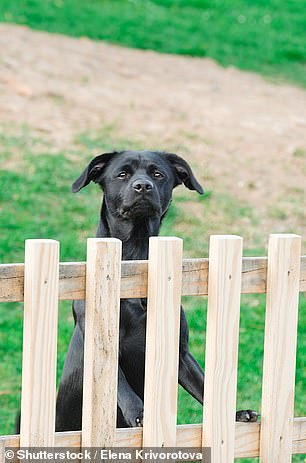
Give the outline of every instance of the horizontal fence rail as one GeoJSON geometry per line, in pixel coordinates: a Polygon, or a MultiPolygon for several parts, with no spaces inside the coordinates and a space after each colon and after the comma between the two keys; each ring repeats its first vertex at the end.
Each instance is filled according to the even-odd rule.
{"type": "Polygon", "coordinates": [[[211,236],[209,259],[182,259],[182,242],[179,238],[150,238],[149,261],[121,261],[121,242],[115,239],[89,239],[87,243],[87,263],[58,263],[59,243],[51,240],[27,240],[25,264],[0,265],[0,302],[24,301],[24,333],[21,436],[0,436],[0,463],[4,463],[4,447],[34,446],[79,447],[85,446],[138,447],[146,446],[169,447],[211,447],[211,463],[233,463],[234,458],[260,458],[260,463],[289,462],[292,454],[306,453],[306,417],[293,418],[295,365],[299,291],[306,291],[306,256],[300,256],[301,238],[296,235],[270,235],[268,258],[242,258],[242,238],[237,236],[211,236]],[[55,382],[58,299],[65,300],[85,299],[87,308],[85,316],[86,328],[84,358],[83,418],[82,431],[55,433],[55,382]],[[119,322],[120,298],[131,298],[147,297],[147,333],[143,428],[116,429],[119,322]],[[203,424],[177,425],[177,385],[179,357],[180,302],[181,295],[208,295],[203,424]],[[262,409],[262,421],[255,423],[235,423],[240,307],[240,294],[267,293],[265,335],[262,409]]]}
{"type": "MultiPolygon", "coordinates": [[[[256,423],[235,423],[235,447],[234,452],[235,458],[254,458],[259,457],[260,435],[260,422],[256,423]]],[[[202,447],[202,432],[203,426],[200,424],[190,424],[188,425],[178,425],[176,429],[176,445],[179,447],[202,447]]],[[[142,434],[143,432],[141,428],[128,428],[126,429],[117,429],[113,443],[113,447],[142,447],[142,434]]],[[[292,448],[292,454],[302,454],[306,453],[306,418],[294,418],[293,423],[292,448]]],[[[55,447],[68,447],[81,448],[82,431],[75,431],[73,432],[67,432],[55,433],[55,447]]],[[[1,448],[4,453],[4,447],[19,447],[20,443],[19,435],[10,435],[8,436],[0,436],[0,463],[5,462],[1,458],[1,448]]]]}
{"type": "MultiPolygon", "coordinates": [[[[72,262],[70,263],[60,263],[59,268],[59,300],[80,300],[85,299],[86,271],[86,262],[72,262]]],[[[121,265],[121,298],[138,298],[147,296],[148,284],[148,261],[123,261],[121,265]]],[[[182,285],[182,296],[206,296],[208,293],[208,270],[209,258],[198,258],[196,259],[184,259],[182,269],[183,274],[182,285]]],[[[24,264],[20,263],[16,264],[0,264],[0,302],[22,302],[24,299],[24,264]]],[[[242,262],[242,281],[241,294],[256,294],[266,293],[267,271],[267,257],[243,257],[242,262]]],[[[301,256],[301,270],[299,284],[299,292],[306,292],[306,256],[301,256]]]]}

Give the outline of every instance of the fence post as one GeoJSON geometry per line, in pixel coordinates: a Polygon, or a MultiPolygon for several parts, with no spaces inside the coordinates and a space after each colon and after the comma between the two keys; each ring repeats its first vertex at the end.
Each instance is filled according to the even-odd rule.
{"type": "Polygon", "coordinates": [[[59,278],[59,242],[52,240],[26,240],[25,247],[25,271],[24,304],[23,358],[22,375],[21,420],[20,447],[35,447],[54,446],[55,430],[56,377],[57,347],[58,294],[59,278]]]}
{"type": "Polygon", "coordinates": [[[143,447],[174,447],[176,443],[177,400],[179,343],[180,315],[181,286],[182,278],[182,255],[183,241],[177,238],[153,237],[150,240],[148,271],[147,331],[146,340],[146,358],[144,404],[143,447]]]}
{"type": "Polygon", "coordinates": [[[84,364],[83,397],[82,447],[101,447],[112,446],[115,437],[117,408],[118,349],[119,337],[120,291],[121,259],[121,240],[109,238],[105,239],[87,239],[86,292],[85,332],[84,364]]]}
{"type": "Polygon", "coordinates": [[[207,323],[206,334],[206,349],[204,399],[203,447],[211,447],[211,463],[217,463],[223,462],[230,463],[234,462],[235,426],[236,398],[238,352],[241,281],[242,259],[242,238],[238,236],[214,236],[210,237],[207,323]]]}
{"type": "Polygon", "coordinates": [[[266,315],[262,396],[260,455],[260,462],[265,463],[277,462],[282,463],[291,463],[295,375],[297,331],[300,264],[301,242],[301,237],[296,235],[275,235],[270,235],[268,253],[266,315]]]}

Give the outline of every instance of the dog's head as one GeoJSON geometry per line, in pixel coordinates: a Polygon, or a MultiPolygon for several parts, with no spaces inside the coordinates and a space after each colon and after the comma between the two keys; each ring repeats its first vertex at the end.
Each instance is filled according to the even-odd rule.
{"type": "Polygon", "coordinates": [[[162,217],[167,210],[171,199],[173,188],[182,183],[191,190],[195,190],[200,194],[204,193],[202,188],[195,178],[191,169],[187,162],[175,154],[149,151],[123,151],[102,154],[96,157],[91,161],[77,180],[72,184],[72,191],[77,192],[92,181],[100,185],[104,193],[104,199],[110,212],[117,217],[128,220],[135,220],[139,218],[162,217]]]}

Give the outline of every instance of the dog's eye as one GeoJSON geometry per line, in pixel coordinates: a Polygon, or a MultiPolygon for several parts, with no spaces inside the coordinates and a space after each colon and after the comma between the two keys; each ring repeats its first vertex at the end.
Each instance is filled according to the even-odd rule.
{"type": "Polygon", "coordinates": [[[129,174],[125,171],[121,171],[118,175],[117,177],[121,179],[125,179],[128,175],[129,174]]]}
{"type": "Polygon", "coordinates": [[[163,178],[164,176],[161,172],[157,171],[155,171],[153,175],[155,178],[163,178]]]}

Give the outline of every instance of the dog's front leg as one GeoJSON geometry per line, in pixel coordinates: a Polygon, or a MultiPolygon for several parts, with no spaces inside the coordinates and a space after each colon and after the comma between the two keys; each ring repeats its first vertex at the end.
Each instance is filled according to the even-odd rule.
{"type": "MultiPolygon", "coordinates": [[[[183,386],[185,390],[189,393],[202,404],[203,403],[204,385],[204,374],[196,361],[190,353],[187,352],[180,356],[179,371],[179,384],[183,386]]],[[[236,421],[243,422],[256,422],[258,418],[258,414],[256,411],[248,409],[250,410],[241,410],[236,412],[236,421]]]]}
{"type": "Polygon", "coordinates": [[[201,368],[189,351],[188,344],[188,326],[185,314],[183,309],[181,305],[180,318],[180,344],[179,367],[179,375],[178,379],[181,386],[197,400],[202,404],[203,403],[204,383],[204,374],[201,368]]]}
{"type": "Polygon", "coordinates": [[[63,431],[80,430],[82,425],[82,408],[83,386],[84,336],[79,324],[77,323],[74,330],[70,343],[57,396],[56,411],[56,431],[63,431]]]}
{"type": "Polygon", "coordinates": [[[179,363],[179,384],[189,393],[197,400],[202,404],[203,403],[204,383],[204,374],[201,368],[189,351],[186,351],[180,354],[179,363]]]}
{"type": "Polygon", "coordinates": [[[127,425],[130,427],[142,426],[143,422],[143,402],[139,396],[135,392],[128,382],[126,378],[124,373],[119,364],[118,379],[118,406],[127,425]]]}

